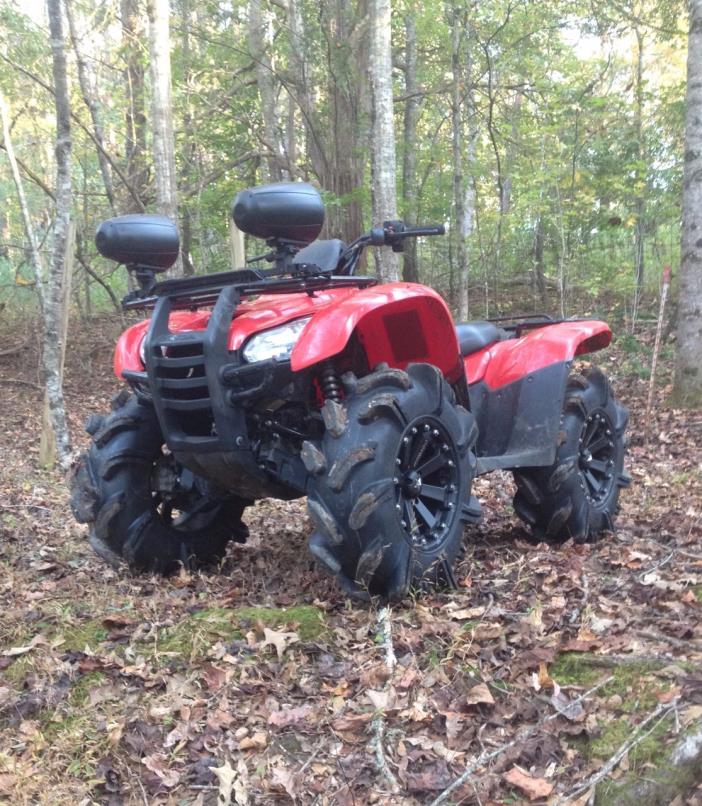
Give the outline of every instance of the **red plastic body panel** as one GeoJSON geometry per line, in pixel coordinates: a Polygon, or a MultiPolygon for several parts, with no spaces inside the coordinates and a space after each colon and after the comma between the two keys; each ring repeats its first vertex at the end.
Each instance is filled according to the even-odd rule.
{"type": "Polygon", "coordinates": [[[506,385],[557,362],[572,360],[576,356],[608,347],[612,334],[605,322],[588,320],[558,323],[529,331],[520,338],[497,342],[464,358],[465,371],[468,384],[484,381],[489,388],[495,389],[506,385]]]}
{"type": "MultiPolygon", "coordinates": [[[[405,283],[394,283],[360,290],[348,288],[318,292],[311,297],[305,293],[263,296],[241,304],[230,327],[229,350],[238,349],[251,335],[301,317],[315,315],[303,331],[292,353],[291,360],[292,370],[298,371],[342,352],[355,329],[366,351],[370,366],[385,361],[394,366],[403,367],[414,360],[432,362],[452,381],[458,379],[462,373],[457,340],[450,313],[443,299],[436,292],[423,286],[405,283]]],[[[131,327],[122,334],[116,346],[113,363],[115,374],[120,378],[124,370],[143,371],[139,350],[151,320],[144,320],[131,327]]],[[[205,329],[209,320],[210,311],[176,311],[170,315],[169,326],[172,332],[205,329]]]]}
{"type": "Polygon", "coordinates": [[[358,291],[316,315],[302,333],[292,352],[291,366],[294,371],[302,370],[342,351],[355,330],[366,352],[370,367],[384,361],[395,367],[403,368],[416,361],[433,363],[451,381],[457,380],[462,374],[457,338],[449,309],[440,295],[428,287],[407,283],[391,283],[358,291]]]}

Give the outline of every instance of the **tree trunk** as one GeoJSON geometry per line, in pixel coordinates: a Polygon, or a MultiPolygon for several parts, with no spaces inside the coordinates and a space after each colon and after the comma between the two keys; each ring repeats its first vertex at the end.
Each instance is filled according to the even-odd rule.
{"type": "Polygon", "coordinates": [[[29,247],[28,251],[36,285],[39,290],[39,300],[43,302],[43,292],[44,270],[35,231],[31,219],[17,160],[15,156],[11,137],[9,117],[9,113],[4,96],[0,93],[0,118],[2,125],[4,147],[10,163],[11,171],[17,194],[24,229],[29,247]]]}
{"type": "Polygon", "coordinates": [[[278,123],[275,80],[272,63],[268,52],[270,20],[263,10],[261,0],[249,0],[249,49],[255,64],[255,70],[260,99],[260,106],[263,123],[263,144],[266,151],[267,181],[276,182],[283,180],[281,152],[281,140],[278,123]]]}
{"type": "MultiPolygon", "coordinates": [[[[169,0],[148,0],[150,64],[152,99],[153,154],[157,204],[158,212],[178,223],[177,185],[176,181],[172,111],[169,18],[169,0]]],[[[182,260],[180,256],[170,272],[172,276],[181,276],[183,272],[182,260]]]]}
{"type": "Polygon", "coordinates": [[[126,66],[123,72],[127,95],[127,108],[125,114],[126,133],[125,144],[126,171],[132,192],[126,200],[128,205],[127,212],[143,212],[143,207],[137,203],[135,199],[143,199],[147,173],[146,164],[146,121],[144,91],[144,68],[138,51],[144,32],[139,10],[139,0],[121,0],[122,42],[126,60],[126,66]]]}
{"type": "Polygon", "coordinates": [[[72,8],[72,0],[65,0],[64,5],[69,28],[70,38],[75,54],[79,84],[84,102],[89,111],[93,127],[93,133],[97,148],[97,155],[106,195],[111,209],[115,211],[115,202],[110,167],[104,147],[104,140],[99,105],[92,93],[88,75],[88,68],[81,51],[72,8]]]}
{"type": "MultiPolygon", "coordinates": [[[[371,40],[369,69],[372,95],[372,138],[371,151],[373,220],[375,225],[380,225],[383,221],[397,219],[395,141],[394,137],[390,0],[371,0],[371,40]]],[[[398,255],[389,249],[376,249],[375,253],[376,271],[380,281],[395,282],[399,276],[398,255]]]]}
{"type": "MultiPolygon", "coordinates": [[[[324,61],[321,67],[326,79],[327,108],[322,115],[310,98],[311,90],[308,76],[297,67],[298,80],[305,90],[299,96],[301,104],[307,104],[303,111],[307,132],[307,152],[313,171],[322,187],[336,196],[338,203],[328,206],[323,235],[328,238],[338,237],[347,242],[354,240],[363,230],[363,215],[362,202],[367,149],[367,135],[364,121],[367,103],[367,15],[364,0],[352,3],[347,0],[329,0],[320,6],[320,26],[324,39],[324,61]],[[308,81],[299,81],[303,75],[308,81]]],[[[301,16],[297,29],[304,35],[301,16]]]]}
{"type": "Polygon", "coordinates": [[[475,147],[477,134],[471,85],[471,65],[468,23],[459,11],[455,11],[453,18],[451,58],[452,72],[452,95],[451,99],[453,171],[454,239],[456,289],[457,315],[460,322],[469,318],[469,267],[468,240],[474,228],[475,208],[475,192],[471,177],[465,178],[465,163],[472,167],[475,160],[475,147]],[[466,141],[466,123],[464,115],[468,116],[469,135],[466,141]]]}
{"type": "Polygon", "coordinates": [[[676,369],[674,395],[679,404],[692,407],[702,407],[702,0],[689,0],[690,19],[688,45],[686,108],[685,153],[683,187],[683,214],[676,369]]]}
{"type": "MultiPolygon", "coordinates": [[[[54,224],[51,261],[44,288],[43,316],[44,322],[42,364],[51,429],[55,440],[56,452],[61,467],[66,469],[70,460],[71,449],[63,397],[61,355],[65,338],[61,331],[62,313],[62,291],[70,242],[72,192],[71,173],[71,149],[70,110],[60,0],[47,0],[47,7],[51,40],[55,106],[56,110],[56,214],[54,224]]],[[[66,297],[64,304],[69,305],[66,297]]]]}
{"type": "MultiPolygon", "coordinates": [[[[182,185],[187,188],[199,185],[199,173],[198,144],[191,100],[193,90],[192,81],[192,49],[190,33],[192,18],[190,0],[182,0],[180,4],[182,60],[185,96],[183,119],[183,141],[182,152],[184,156],[181,175],[182,185]]],[[[183,263],[183,275],[190,276],[196,274],[192,258],[193,230],[193,214],[191,208],[191,197],[185,194],[181,199],[181,255],[183,263]]]]}
{"type": "Polygon", "coordinates": [[[544,272],[544,231],[542,215],[538,214],[534,229],[533,256],[533,283],[537,292],[542,305],[546,306],[546,284],[544,272]]]}
{"type": "Polygon", "coordinates": [[[634,275],[635,285],[633,299],[631,327],[632,333],[635,326],[644,285],[644,227],[645,205],[644,192],[646,180],[645,169],[641,167],[646,160],[643,137],[643,35],[639,29],[635,27],[635,33],[637,44],[637,56],[634,79],[635,87],[635,157],[637,164],[635,175],[635,219],[634,242],[634,275]]]}
{"type": "MultiPolygon", "coordinates": [[[[406,97],[404,117],[403,160],[403,214],[405,222],[411,226],[417,225],[418,209],[417,186],[417,129],[420,111],[417,90],[417,39],[414,12],[410,10],[405,17],[405,93],[406,97]]],[[[409,238],[405,243],[403,262],[403,279],[407,282],[419,282],[417,259],[417,243],[415,238],[409,238]]]]}

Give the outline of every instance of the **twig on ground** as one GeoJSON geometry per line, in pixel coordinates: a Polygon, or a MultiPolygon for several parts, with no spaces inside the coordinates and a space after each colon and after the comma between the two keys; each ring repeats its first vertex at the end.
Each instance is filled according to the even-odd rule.
{"type": "Polygon", "coordinates": [[[633,735],[622,744],[614,754],[599,770],[568,793],[554,802],[553,806],[570,803],[580,795],[593,788],[610,774],[628,752],[647,738],[670,713],[675,711],[680,698],[676,698],[669,703],[662,703],[641,722],[636,728],[633,735]],[[642,732],[643,728],[660,716],[660,718],[649,730],[642,732]]]}
{"type": "Polygon", "coordinates": [[[0,350],[0,357],[4,357],[6,356],[13,355],[20,352],[30,344],[31,338],[30,336],[18,345],[8,348],[0,350]]]}
{"type": "MultiPolygon", "coordinates": [[[[379,709],[372,721],[373,740],[372,745],[375,753],[376,765],[379,772],[386,780],[392,792],[396,793],[400,791],[400,786],[395,776],[388,766],[384,751],[385,721],[383,709],[379,709]]],[[[385,651],[385,664],[389,675],[383,690],[389,691],[392,681],[392,676],[397,662],[392,639],[391,616],[391,609],[386,606],[381,609],[378,618],[378,636],[385,651]]]]}
{"type": "MultiPolygon", "coordinates": [[[[546,717],[533,726],[520,732],[514,739],[492,751],[481,753],[475,761],[448,787],[431,802],[430,806],[439,806],[447,802],[451,795],[467,781],[472,774],[492,760],[528,738],[539,730],[546,724],[561,716],[560,712],[555,712],[546,717]]],[[[613,677],[609,676],[571,702],[571,706],[584,701],[611,681],[613,677]]]]}
{"type": "Polygon", "coordinates": [[[22,385],[30,387],[39,390],[42,388],[39,384],[29,381],[23,379],[7,378],[0,379],[0,383],[5,384],[9,384],[22,385]]]}
{"type": "Polygon", "coordinates": [[[645,570],[639,573],[638,576],[639,581],[642,582],[647,575],[651,574],[665,565],[670,562],[676,552],[674,548],[664,559],[652,567],[645,570]]]}
{"type": "Polygon", "coordinates": [[[679,639],[669,635],[646,630],[637,630],[637,636],[668,644],[679,649],[688,651],[699,651],[700,647],[700,640],[692,638],[688,639],[679,639]]]}

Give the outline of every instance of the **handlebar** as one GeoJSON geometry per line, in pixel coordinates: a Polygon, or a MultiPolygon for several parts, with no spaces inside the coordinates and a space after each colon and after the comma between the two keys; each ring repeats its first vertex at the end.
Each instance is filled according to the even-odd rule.
{"type": "Polygon", "coordinates": [[[403,222],[398,220],[384,221],[382,227],[376,227],[358,238],[349,245],[342,256],[342,262],[345,266],[344,274],[353,275],[357,267],[361,253],[366,246],[390,246],[396,252],[403,252],[405,238],[441,235],[445,234],[445,228],[443,224],[409,227],[403,222]]]}
{"type": "Polygon", "coordinates": [[[414,227],[408,227],[404,222],[397,220],[383,222],[383,226],[374,228],[369,232],[371,245],[377,246],[390,245],[394,251],[402,251],[402,240],[408,237],[416,237],[438,235],[442,235],[446,232],[444,225],[426,225],[414,227]]]}

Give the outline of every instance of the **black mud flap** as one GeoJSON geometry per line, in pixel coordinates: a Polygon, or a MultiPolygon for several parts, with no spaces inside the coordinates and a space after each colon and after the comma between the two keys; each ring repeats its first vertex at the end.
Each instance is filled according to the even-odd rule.
{"type": "Polygon", "coordinates": [[[517,381],[494,390],[482,382],[469,386],[470,405],[480,430],[477,445],[478,475],[497,469],[513,469],[523,467],[548,466],[554,462],[567,380],[572,365],[571,361],[559,362],[525,376],[517,381]]]}

